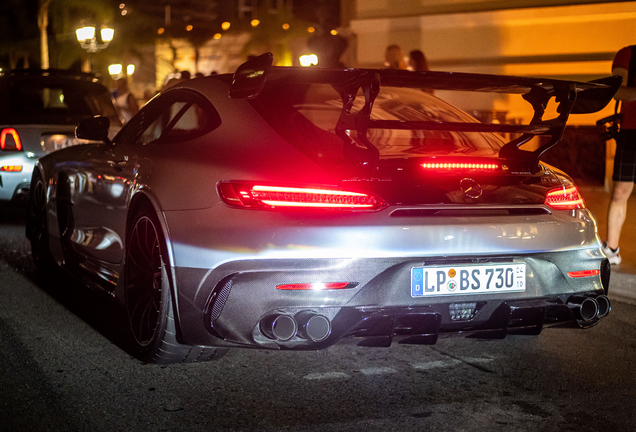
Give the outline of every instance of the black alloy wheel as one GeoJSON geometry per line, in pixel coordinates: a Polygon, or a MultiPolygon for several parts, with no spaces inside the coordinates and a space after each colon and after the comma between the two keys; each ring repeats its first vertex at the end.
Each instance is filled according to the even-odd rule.
{"type": "Polygon", "coordinates": [[[156,363],[194,362],[211,360],[222,356],[228,350],[202,346],[194,346],[184,345],[178,342],[173,309],[171,282],[168,276],[168,268],[167,247],[156,212],[150,204],[142,204],[133,217],[128,231],[124,275],[125,297],[126,309],[136,350],[135,355],[142,361],[156,363]]]}
{"type": "Polygon", "coordinates": [[[33,261],[37,269],[41,271],[49,270],[53,263],[49,247],[46,201],[46,189],[43,179],[39,173],[35,172],[32,179],[31,188],[29,196],[26,226],[26,234],[30,241],[33,261]]]}
{"type": "Polygon", "coordinates": [[[163,292],[165,288],[164,277],[165,267],[162,256],[158,228],[152,219],[146,215],[140,215],[135,222],[129,236],[125,272],[126,290],[126,304],[132,332],[136,342],[141,348],[149,348],[156,339],[161,326],[163,292]]]}

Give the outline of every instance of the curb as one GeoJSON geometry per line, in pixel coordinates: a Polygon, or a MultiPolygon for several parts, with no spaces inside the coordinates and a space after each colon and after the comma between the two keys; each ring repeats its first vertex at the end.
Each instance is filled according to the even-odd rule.
{"type": "Polygon", "coordinates": [[[636,275],[633,274],[623,273],[616,271],[612,271],[610,278],[609,291],[609,296],[610,300],[615,300],[631,304],[636,304],[636,275]]]}

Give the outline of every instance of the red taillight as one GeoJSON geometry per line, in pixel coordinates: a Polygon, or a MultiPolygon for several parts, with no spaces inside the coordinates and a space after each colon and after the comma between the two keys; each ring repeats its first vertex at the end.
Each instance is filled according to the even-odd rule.
{"type": "Polygon", "coordinates": [[[352,288],[358,285],[357,283],[343,282],[331,282],[327,283],[306,283],[288,284],[280,285],[276,286],[277,289],[282,290],[334,290],[352,288]]]}
{"type": "Polygon", "coordinates": [[[4,128],[0,133],[0,150],[16,150],[18,151],[22,150],[22,145],[19,136],[17,132],[14,128],[4,128]]]}
{"type": "Polygon", "coordinates": [[[585,208],[585,203],[577,187],[575,186],[564,186],[559,188],[553,189],[547,192],[545,200],[545,204],[554,209],[559,210],[569,210],[585,208]]]}
{"type": "Polygon", "coordinates": [[[0,172],[21,172],[23,168],[22,166],[18,165],[10,165],[6,166],[1,166],[0,168],[0,172]]]}
{"type": "Polygon", "coordinates": [[[237,182],[222,182],[217,185],[219,193],[224,202],[232,206],[246,208],[316,210],[345,211],[375,211],[385,207],[386,203],[378,197],[370,193],[357,192],[335,189],[329,189],[317,187],[292,187],[265,185],[237,182]]]}
{"type": "Polygon", "coordinates": [[[440,170],[468,170],[491,171],[497,170],[500,168],[499,164],[493,163],[456,163],[437,162],[433,163],[426,163],[422,164],[423,169],[440,170]]]}
{"type": "Polygon", "coordinates": [[[596,276],[600,274],[600,270],[596,269],[594,270],[584,270],[568,272],[568,276],[573,278],[577,278],[586,277],[596,276]]]}

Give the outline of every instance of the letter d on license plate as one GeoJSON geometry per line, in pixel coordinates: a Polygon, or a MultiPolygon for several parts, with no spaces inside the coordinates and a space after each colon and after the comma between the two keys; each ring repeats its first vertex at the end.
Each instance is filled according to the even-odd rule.
{"type": "Polygon", "coordinates": [[[411,269],[411,297],[417,297],[451,295],[515,292],[524,292],[526,287],[526,263],[499,263],[490,265],[467,265],[424,267],[415,267],[411,269]]]}

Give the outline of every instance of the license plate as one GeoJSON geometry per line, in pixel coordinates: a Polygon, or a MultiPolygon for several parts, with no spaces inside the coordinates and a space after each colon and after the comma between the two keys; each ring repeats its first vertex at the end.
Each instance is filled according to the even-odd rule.
{"type": "Polygon", "coordinates": [[[421,267],[415,267],[411,269],[411,297],[417,297],[491,293],[514,292],[524,292],[526,287],[526,263],[500,263],[485,265],[468,265],[421,267]]]}

